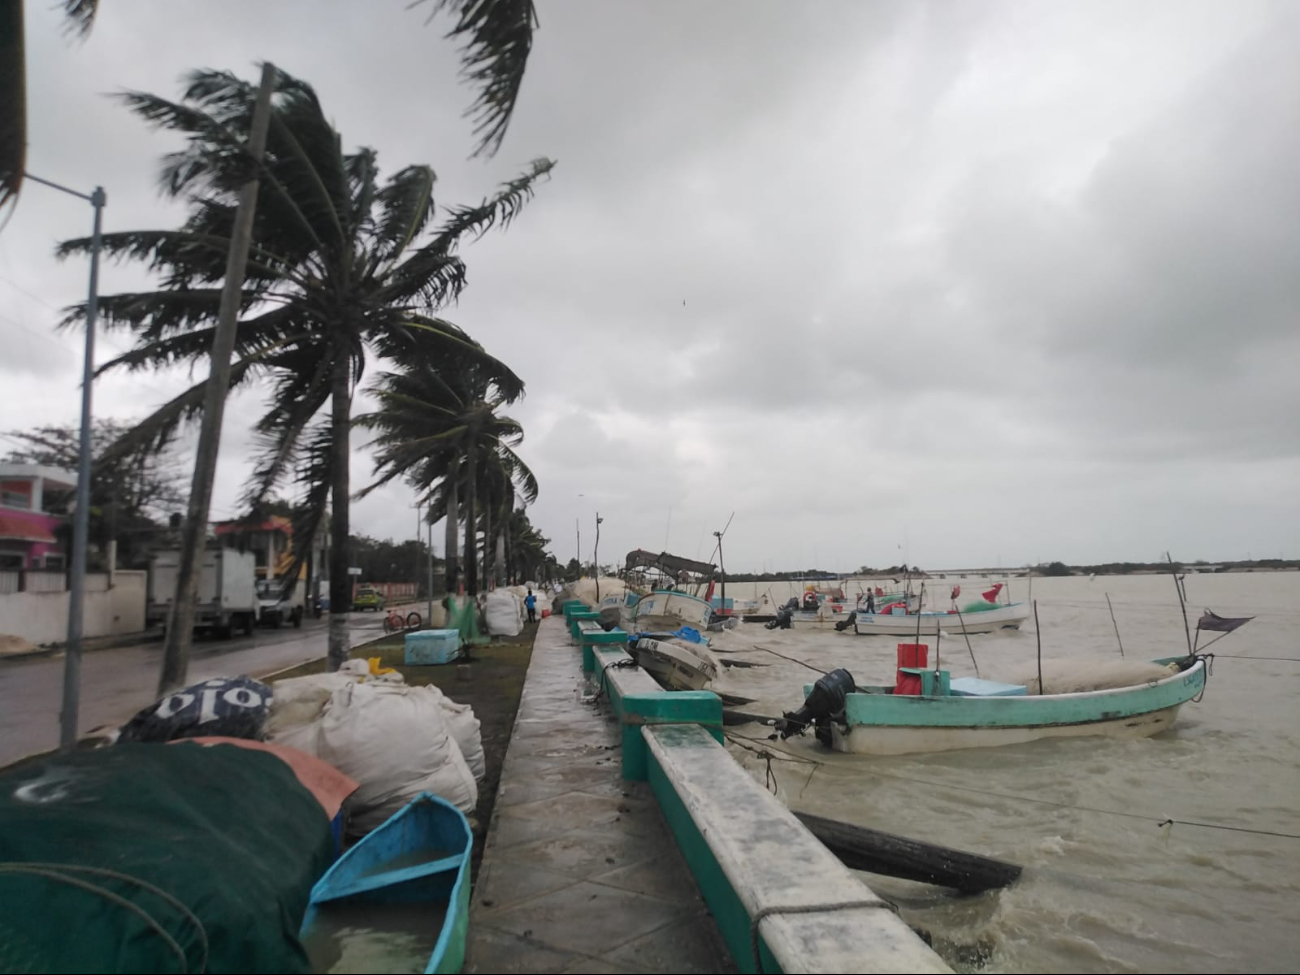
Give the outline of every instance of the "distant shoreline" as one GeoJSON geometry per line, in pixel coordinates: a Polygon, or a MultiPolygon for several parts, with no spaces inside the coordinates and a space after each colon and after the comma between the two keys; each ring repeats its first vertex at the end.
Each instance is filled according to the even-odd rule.
{"type": "MultiPolygon", "coordinates": [[[[917,567],[907,570],[897,567],[840,573],[819,569],[781,571],[773,573],[726,573],[728,582],[831,582],[847,579],[866,579],[903,578],[906,574],[915,579],[972,578],[1027,578],[1031,571],[1031,566],[1003,567],[925,569],[917,567]]],[[[1172,570],[1169,565],[1145,563],[1109,563],[1101,565],[1064,565],[1060,563],[1051,563],[1032,567],[1032,574],[1038,578],[1081,576],[1166,575],[1172,570]]],[[[1300,571],[1300,560],[1258,560],[1252,563],[1174,563],[1173,568],[1181,574],[1207,574],[1272,573],[1300,571]]]]}

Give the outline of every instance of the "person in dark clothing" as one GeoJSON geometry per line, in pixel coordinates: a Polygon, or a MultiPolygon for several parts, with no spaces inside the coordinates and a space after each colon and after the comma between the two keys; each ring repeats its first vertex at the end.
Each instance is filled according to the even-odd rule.
{"type": "Polygon", "coordinates": [[[875,614],[875,596],[873,591],[868,590],[866,594],[865,612],[869,614],[875,614]]]}
{"type": "Polygon", "coordinates": [[[536,597],[530,587],[524,601],[528,616],[528,622],[532,623],[536,621],[536,597]]]}

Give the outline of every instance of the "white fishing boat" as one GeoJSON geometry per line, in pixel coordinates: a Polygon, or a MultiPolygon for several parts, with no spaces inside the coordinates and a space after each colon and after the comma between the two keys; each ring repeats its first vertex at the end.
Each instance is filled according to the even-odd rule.
{"type": "Polygon", "coordinates": [[[960,611],[954,610],[943,612],[927,611],[909,613],[900,607],[887,614],[855,613],[851,625],[855,634],[862,635],[932,637],[938,632],[948,635],[987,633],[1008,629],[1018,629],[1031,613],[1030,604],[1018,602],[960,611]]]}
{"type": "Polygon", "coordinates": [[[634,646],[634,656],[639,666],[669,690],[704,690],[716,676],[716,664],[683,645],[649,637],[641,637],[634,646]]]}
{"type": "Polygon", "coordinates": [[[915,612],[922,605],[920,592],[880,592],[862,593],[853,606],[810,588],[805,591],[804,598],[792,597],[786,604],[775,609],[766,608],[766,613],[746,615],[747,622],[765,622],[770,629],[793,627],[844,630],[850,625],[857,614],[868,606],[873,609],[880,606],[882,615],[888,615],[895,610],[915,612]]]}
{"type": "Polygon", "coordinates": [[[682,592],[657,590],[645,595],[640,595],[629,590],[620,611],[620,627],[630,633],[674,630],[684,625],[702,632],[707,631],[713,612],[709,603],[699,597],[682,592]]]}

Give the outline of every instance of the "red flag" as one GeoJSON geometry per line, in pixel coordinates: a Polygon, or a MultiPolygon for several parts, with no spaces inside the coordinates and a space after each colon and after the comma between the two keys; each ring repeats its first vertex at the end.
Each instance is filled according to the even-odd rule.
{"type": "Polygon", "coordinates": [[[996,603],[998,596],[1004,585],[1003,583],[998,583],[991,589],[982,593],[983,598],[990,603],[996,603]]]}
{"type": "Polygon", "coordinates": [[[952,588],[951,592],[950,599],[954,601],[960,596],[961,590],[961,586],[958,584],[952,588]]]}

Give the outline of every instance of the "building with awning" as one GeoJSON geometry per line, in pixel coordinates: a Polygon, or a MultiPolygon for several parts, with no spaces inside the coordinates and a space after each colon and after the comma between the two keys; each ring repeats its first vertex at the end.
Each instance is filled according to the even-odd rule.
{"type": "Polygon", "coordinates": [[[76,488],[76,475],[72,471],[45,465],[5,462],[0,464],[0,570],[64,570],[68,562],[58,537],[58,530],[65,523],[69,500],[76,488]]]}

